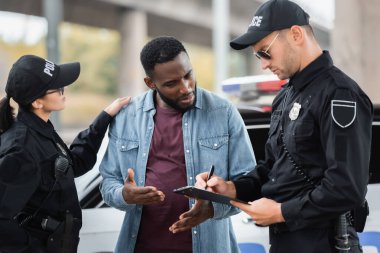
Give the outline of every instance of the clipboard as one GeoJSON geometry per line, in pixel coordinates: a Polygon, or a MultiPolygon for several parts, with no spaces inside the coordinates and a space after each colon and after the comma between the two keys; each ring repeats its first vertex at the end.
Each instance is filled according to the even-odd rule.
{"type": "Polygon", "coordinates": [[[178,194],[185,195],[190,197],[197,198],[210,201],[224,204],[228,205],[232,205],[230,203],[231,200],[246,204],[250,203],[240,200],[216,193],[211,192],[206,190],[200,189],[193,186],[187,186],[176,189],[174,189],[173,192],[178,194]]]}

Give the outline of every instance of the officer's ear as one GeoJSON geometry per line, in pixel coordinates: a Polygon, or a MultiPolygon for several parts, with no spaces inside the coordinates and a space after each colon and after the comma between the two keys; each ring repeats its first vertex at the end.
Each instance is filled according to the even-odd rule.
{"type": "Polygon", "coordinates": [[[295,25],[291,27],[289,32],[290,38],[291,41],[297,45],[299,45],[303,43],[305,38],[305,31],[301,26],[295,25]]]}
{"type": "Polygon", "coordinates": [[[156,86],[151,77],[147,76],[144,78],[144,81],[148,88],[154,90],[156,89],[156,86]]]}
{"type": "Polygon", "coordinates": [[[35,110],[42,109],[43,107],[43,103],[39,100],[41,99],[37,99],[31,103],[32,108],[35,110]]]}

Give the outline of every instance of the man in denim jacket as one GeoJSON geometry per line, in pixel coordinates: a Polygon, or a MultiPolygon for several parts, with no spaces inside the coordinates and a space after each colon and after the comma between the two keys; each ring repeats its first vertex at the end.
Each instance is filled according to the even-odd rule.
{"type": "Polygon", "coordinates": [[[229,102],[197,86],[194,73],[187,53],[181,42],[171,37],[159,37],[146,44],[141,53],[141,61],[147,76],[143,79],[150,90],[140,96],[134,98],[116,117],[109,129],[109,146],[100,167],[100,171],[103,178],[101,190],[105,202],[111,206],[126,212],[115,252],[136,253],[152,252],[159,253],[177,252],[196,253],[215,252],[232,253],[239,252],[229,217],[239,211],[230,206],[203,201],[196,202],[181,195],[173,193],[173,189],[188,185],[195,185],[195,175],[208,170],[214,164],[216,174],[227,180],[234,179],[255,167],[256,162],[249,138],[242,119],[235,107],[229,102]]]}

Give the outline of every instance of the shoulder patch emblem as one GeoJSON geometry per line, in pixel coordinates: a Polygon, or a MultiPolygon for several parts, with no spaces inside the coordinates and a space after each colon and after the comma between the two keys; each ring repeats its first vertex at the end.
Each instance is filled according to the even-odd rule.
{"type": "Polygon", "coordinates": [[[356,117],[356,102],[351,101],[339,100],[332,100],[331,103],[331,114],[332,118],[336,124],[342,128],[345,128],[351,125],[354,121],[356,117]]]}

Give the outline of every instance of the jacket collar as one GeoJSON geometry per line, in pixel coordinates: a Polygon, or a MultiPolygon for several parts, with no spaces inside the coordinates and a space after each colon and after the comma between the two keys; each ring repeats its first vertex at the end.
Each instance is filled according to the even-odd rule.
{"type": "Polygon", "coordinates": [[[291,77],[289,81],[289,85],[293,85],[296,90],[300,90],[302,89],[312,82],[315,78],[319,76],[321,72],[330,68],[333,66],[333,62],[331,57],[328,51],[323,51],[323,53],[300,72],[291,77]]]}
{"type": "Polygon", "coordinates": [[[148,111],[154,109],[155,109],[155,100],[154,98],[155,94],[154,90],[149,90],[145,95],[145,99],[143,101],[143,111],[148,111]]]}
{"type": "Polygon", "coordinates": [[[54,127],[50,121],[46,122],[39,117],[35,114],[31,112],[27,111],[24,111],[20,110],[17,116],[17,120],[22,122],[26,125],[34,130],[40,134],[50,139],[54,140],[53,133],[55,132],[54,127]]]}

